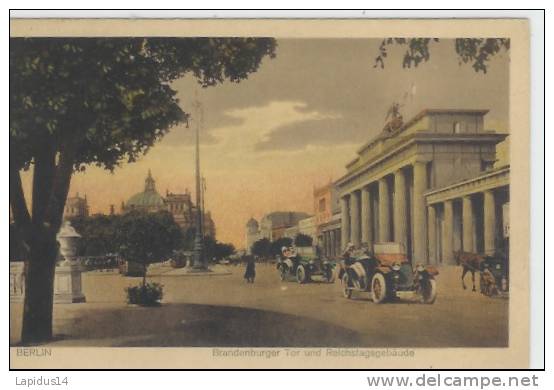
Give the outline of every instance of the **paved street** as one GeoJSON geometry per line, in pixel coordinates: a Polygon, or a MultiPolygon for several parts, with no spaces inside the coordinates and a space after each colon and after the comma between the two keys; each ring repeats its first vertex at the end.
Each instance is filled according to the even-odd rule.
{"type": "MultiPolygon", "coordinates": [[[[130,306],[125,303],[124,286],[139,284],[140,279],[122,277],[115,273],[88,272],[83,275],[83,289],[88,302],[83,304],[56,304],[54,311],[54,329],[57,339],[52,345],[115,346],[240,346],[299,347],[322,346],[397,347],[501,347],[508,344],[508,299],[486,297],[461,288],[460,269],[455,267],[441,268],[438,278],[438,297],[435,305],[424,305],[408,300],[381,305],[372,304],[367,294],[355,296],[351,301],[342,297],[338,280],[335,284],[315,283],[300,285],[295,282],[281,282],[273,265],[258,265],[256,284],[246,284],[242,278],[244,267],[222,266],[232,274],[204,277],[194,276],[154,276],[149,279],[164,284],[164,298],[162,307],[150,308],[130,306]]],[[[10,343],[17,344],[20,331],[22,305],[11,303],[10,343]]]]}

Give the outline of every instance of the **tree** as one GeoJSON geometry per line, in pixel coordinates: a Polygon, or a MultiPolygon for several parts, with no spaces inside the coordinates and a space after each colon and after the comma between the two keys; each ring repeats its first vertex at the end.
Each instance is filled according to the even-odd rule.
{"type": "Polygon", "coordinates": [[[49,340],[52,334],[53,283],[57,250],[56,234],[61,226],[63,211],[73,171],[84,171],[86,165],[93,164],[111,171],[124,162],[134,162],[174,126],[188,118],[179,105],[170,83],[188,73],[194,74],[203,88],[227,80],[238,82],[257,70],[263,58],[274,56],[275,40],[265,38],[11,38],[10,43],[10,116],[9,131],[10,161],[9,174],[10,204],[16,229],[29,247],[28,269],[23,315],[22,342],[26,344],[49,340]],[[33,166],[32,209],[28,209],[19,173],[33,166]]]}
{"type": "Polygon", "coordinates": [[[172,255],[174,250],[178,248],[182,241],[182,233],[179,226],[174,220],[172,215],[167,211],[160,211],[155,213],[151,213],[140,211],[133,211],[122,216],[116,220],[114,240],[118,252],[124,260],[137,263],[142,264],[144,269],[143,278],[143,286],[146,286],[146,272],[148,264],[165,261],[172,255]]]}
{"type": "Polygon", "coordinates": [[[267,238],[263,238],[254,242],[251,248],[251,253],[256,256],[262,257],[263,258],[267,258],[271,256],[271,243],[269,239],[267,238]]]}
{"type": "MultiPolygon", "coordinates": [[[[454,48],[459,60],[460,64],[466,64],[470,63],[476,72],[481,72],[486,73],[488,63],[492,57],[503,50],[508,51],[510,47],[510,40],[505,38],[455,38],[454,48]]],[[[439,42],[439,38],[386,38],[381,43],[379,50],[379,55],[376,57],[374,67],[379,67],[384,68],[384,63],[388,53],[388,47],[392,45],[398,45],[406,47],[402,63],[403,68],[417,67],[421,62],[427,62],[430,58],[430,44],[434,42],[439,42]]]]}
{"type": "Polygon", "coordinates": [[[301,247],[311,247],[313,242],[313,238],[310,236],[302,233],[298,233],[295,237],[295,238],[294,242],[296,246],[301,247]]]}
{"type": "Polygon", "coordinates": [[[220,260],[228,256],[229,256],[235,252],[235,247],[231,244],[222,243],[216,240],[210,236],[204,236],[204,254],[209,261],[216,260],[220,260]]]}
{"type": "Polygon", "coordinates": [[[118,248],[114,240],[115,236],[117,220],[122,216],[114,215],[104,215],[100,214],[87,217],[77,217],[71,218],[71,224],[81,236],[80,245],[80,251],[83,256],[103,256],[109,253],[116,253],[118,248]]]}

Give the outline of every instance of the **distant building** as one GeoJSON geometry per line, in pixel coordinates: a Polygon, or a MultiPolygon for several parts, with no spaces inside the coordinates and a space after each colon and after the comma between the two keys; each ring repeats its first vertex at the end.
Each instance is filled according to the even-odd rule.
{"type": "MultiPolygon", "coordinates": [[[[162,197],[156,190],[155,182],[149,169],[145,182],[144,191],[138,193],[130,197],[126,203],[122,202],[122,212],[129,212],[133,210],[138,210],[150,212],[165,210],[169,211],[172,215],[175,221],[180,227],[183,233],[196,226],[196,206],[192,203],[190,191],[186,190],[183,194],[172,193],[166,190],[166,198],[162,197]]],[[[215,224],[209,211],[204,211],[203,224],[204,235],[215,238],[216,231],[215,224]]]]}
{"type": "Polygon", "coordinates": [[[286,234],[288,228],[294,228],[296,233],[298,230],[298,221],[310,217],[306,212],[283,211],[279,211],[267,214],[259,222],[252,218],[246,223],[246,248],[247,252],[250,252],[251,247],[254,242],[262,238],[266,238],[273,241],[294,233],[291,229],[286,234]]]}
{"type": "Polygon", "coordinates": [[[331,257],[336,257],[340,255],[341,244],[340,239],[341,235],[340,231],[341,227],[340,222],[340,207],[337,189],[333,182],[330,182],[323,186],[314,188],[313,194],[314,198],[314,214],[315,236],[314,240],[321,249],[324,256],[331,257]]]}
{"type": "Polygon", "coordinates": [[[154,212],[164,210],[167,208],[163,197],[156,190],[155,182],[149,169],[145,182],[144,191],[135,194],[128,199],[126,203],[122,204],[122,212],[127,212],[135,210],[150,212],[154,212]]]}
{"type": "Polygon", "coordinates": [[[298,222],[298,234],[303,234],[312,237],[313,243],[314,244],[318,243],[317,242],[317,230],[315,222],[315,216],[310,216],[310,217],[303,219],[298,222]]]}
{"type": "Polygon", "coordinates": [[[283,232],[282,236],[284,237],[291,238],[294,242],[295,237],[299,234],[299,229],[298,225],[295,225],[284,229],[283,232]]]}
{"type": "Polygon", "coordinates": [[[246,240],[245,244],[246,252],[247,254],[251,254],[251,250],[252,246],[255,242],[261,238],[260,235],[259,225],[257,221],[253,218],[250,218],[246,225],[246,240]]]}
{"type": "Polygon", "coordinates": [[[66,203],[64,210],[64,218],[81,217],[89,217],[89,207],[86,195],[84,197],[80,197],[78,191],[75,196],[67,198],[66,203]]]}

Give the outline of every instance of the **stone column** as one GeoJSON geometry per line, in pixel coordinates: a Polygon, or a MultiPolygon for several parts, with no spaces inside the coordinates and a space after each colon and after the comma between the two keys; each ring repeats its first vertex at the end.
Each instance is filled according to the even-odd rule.
{"type": "Polygon", "coordinates": [[[492,190],[484,191],[484,205],[483,203],[484,211],[484,249],[486,254],[494,254],[496,249],[495,236],[496,220],[495,205],[495,201],[494,194],[492,190]]]}
{"type": "Polygon", "coordinates": [[[404,172],[400,169],[394,173],[394,206],[393,210],[394,222],[394,241],[402,244],[407,251],[407,213],[406,190],[406,185],[404,172]]]}
{"type": "Polygon", "coordinates": [[[389,211],[390,207],[389,202],[389,186],[387,181],[384,177],[379,180],[379,242],[387,242],[391,240],[390,233],[390,215],[389,211]]]}
{"type": "Polygon", "coordinates": [[[428,229],[428,244],[429,264],[437,264],[438,262],[436,256],[437,252],[436,233],[436,212],[435,207],[432,205],[427,207],[428,225],[427,223],[428,229]]]}
{"type": "Polygon", "coordinates": [[[442,233],[442,257],[443,263],[448,264],[453,264],[453,227],[454,223],[453,212],[453,200],[448,200],[444,202],[444,217],[442,233]]]}
{"type": "Polygon", "coordinates": [[[361,191],[361,241],[367,243],[370,249],[372,247],[372,227],[371,204],[371,193],[369,187],[365,186],[361,191]]]}
{"type": "Polygon", "coordinates": [[[463,251],[468,252],[474,252],[473,231],[473,213],[471,197],[469,196],[464,196],[462,202],[462,218],[463,230],[462,243],[463,251]]]}
{"type": "Polygon", "coordinates": [[[350,207],[351,237],[351,241],[356,247],[360,246],[360,203],[360,191],[354,191],[351,195],[350,207]]]}
{"type": "Polygon", "coordinates": [[[330,230],[329,232],[330,244],[330,250],[327,256],[330,257],[334,256],[335,247],[335,243],[334,230],[330,230]]]}
{"type": "Polygon", "coordinates": [[[414,257],[413,261],[425,263],[427,262],[427,226],[426,207],[424,195],[423,195],[427,188],[427,171],[425,162],[415,162],[413,168],[413,178],[414,182],[413,187],[413,227],[413,251],[414,257]]]}
{"type": "Polygon", "coordinates": [[[346,244],[350,241],[350,219],[349,200],[348,196],[341,197],[341,252],[345,248],[346,244]]]}

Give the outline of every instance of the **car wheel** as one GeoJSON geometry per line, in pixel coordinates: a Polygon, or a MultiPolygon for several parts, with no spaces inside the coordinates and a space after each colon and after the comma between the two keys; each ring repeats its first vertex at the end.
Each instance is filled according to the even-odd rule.
{"type": "Polygon", "coordinates": [[[326,272],[327,282],[330,283],[334,283],[335,279],[335,273],[333,269],[334,268],[329,267],[326,272]]]}
{"type": "Polygon", "coordinates": [[[280,267],[280,277],[281,281],[285,281],[288,271],[286,266],[284,265],[280,267]]]}
{"type": "Polygon", "coordinates": [[[435,279],[431,278],[420,281],[422,282],[421,294],[421,302],[427,304],[432,304],[435,302],[437,293],[436,290],[436,283],[435,279]]]}
{"type": "Polygon", "coordinates": [[[386,281],[384,275],[380,273],[376,273],[372,279],[371,286],[373,301],[375,303],[384,303],[388,295],[387,290],[387,286],[386,281]]]}
{"type": "Polygon", "coordinates": [[[305,283],[307,280],[307,274],[305,269],[303,266],[299,266],[297,269],[297,273],[296,274],[297,278],[297,282],[301,284],[305,283]]]}
{"type": "Polygon", "coordinates": [[[350,299],[352,295],[352,289],[350,285],[350,281],[349,277],[347,273],[344,273],[344,274],[341,281],[342,281],[343,296],[348,299],[350,299]]]}
{"type": "Polygon", "coordinates": [[[507,278],[503,277],[501,281],[501,290],[504,292],[508,291],[508,283],[507,278]]]}

